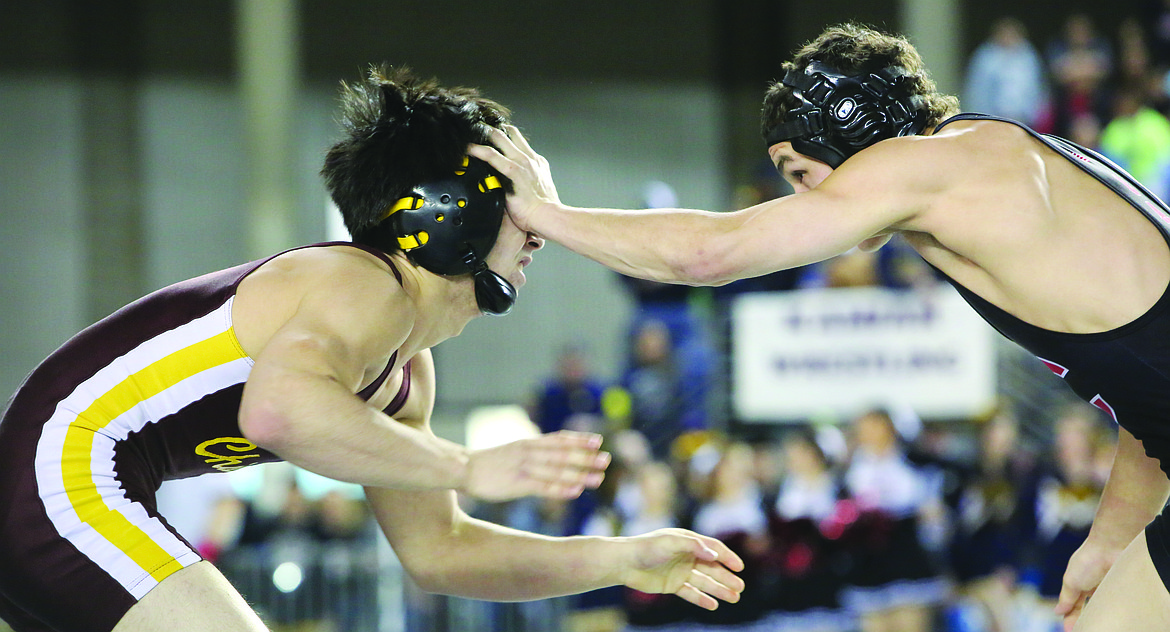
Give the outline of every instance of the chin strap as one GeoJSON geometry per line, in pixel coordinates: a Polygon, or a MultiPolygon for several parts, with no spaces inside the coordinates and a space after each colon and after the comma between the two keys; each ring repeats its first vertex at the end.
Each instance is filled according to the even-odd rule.
{"type": "Polygon", "coordinates": [[[476,301],[479,308],[483,314],[500,316],[508,314],[517,300],[517,291],[511,283],[501,276],[488,268],[486,262],[478,260],[473,251],[468,247],[463,256],[463,261],[472,271],[474,280],[476,301]]]}

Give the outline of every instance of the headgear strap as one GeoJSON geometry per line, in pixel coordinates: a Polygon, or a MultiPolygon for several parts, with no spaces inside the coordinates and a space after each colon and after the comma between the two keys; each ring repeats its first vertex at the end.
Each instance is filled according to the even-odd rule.
{"type": "Polygon", "coordinates": [[[448,176],[420,184],[389,207],[380,223],[354,239],[359,242],[389,250],[400,248],[412,263],[437,274],[446,275],[473,274],[477,304],[484,314],[501,315],[509,312],[518,296],[515,287],[503,277],[489,269],[485,261],[498,236],[506,209],[506,192],[498,174],[485,162],[465,156],[459,166],[448,176]]]}

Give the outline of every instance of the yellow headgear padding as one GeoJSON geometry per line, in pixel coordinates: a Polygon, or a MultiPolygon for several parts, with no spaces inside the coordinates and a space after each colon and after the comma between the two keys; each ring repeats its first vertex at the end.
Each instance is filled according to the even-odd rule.
{"type": "Polygon", "coordinates": [[[397,238],[400,246],[405,252],[419,247],[426,244],[429,239],[429,234],[425,231],[421,231],[415,234],[403,236],[397,238]]]}
{"type": "Polygon", "coordinates": [[[382,218],[383,220],[389,217],[395,213],[402,210],[415,210],[421,208],[423,204],[423,198],[415,196],[406,196],[396,201],[386,212],[382,218]]]}
{"type": "Polygon", "coordinates": [[[457,176],[461,176],[465,174],[466,169],[469,165],[469,157],[466,155],[464,155],[462,160],[461,167],[456,169],[455,173],[457,176]]]}
{"type": "Polygon", "coordinates": [[[503,187],[495,175],[490,175],[481,182],[479,184],[479,191],[484,192],[496,189],[503,187]]]}

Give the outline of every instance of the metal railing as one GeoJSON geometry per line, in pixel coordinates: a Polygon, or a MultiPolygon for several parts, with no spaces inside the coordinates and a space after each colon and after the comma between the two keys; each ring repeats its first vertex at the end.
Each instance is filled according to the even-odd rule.
{"type": "Polygon", "coordinates": [[[568,605],[566,598],[520,603],[493,603],[426,593],[412,583],[384,538],[374,538],[320,543],[306,535],[281,535],[263,544],[236,548],[224,553],[215,563],[275,632],[449,632],[473,630],[479,632],[560,632],[568,605]]]}

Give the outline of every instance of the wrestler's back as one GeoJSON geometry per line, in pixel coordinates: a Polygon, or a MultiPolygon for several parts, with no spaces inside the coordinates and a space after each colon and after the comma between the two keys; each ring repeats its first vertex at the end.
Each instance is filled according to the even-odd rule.
{"type": "Polygon", "coordinates": [[[1069,160],[1017,126],[1005,122],[961,120],[946,126],[930,143],[941,182],[936,201],[904,236],[927,260],[956,281],[1020,319],[1045,329],[1074,333],[1090,333],[1110,330],[1136,319],[1158,301],[1170,283],[1170,247],[1158,227],[1132,205],[1069,160]]]}

